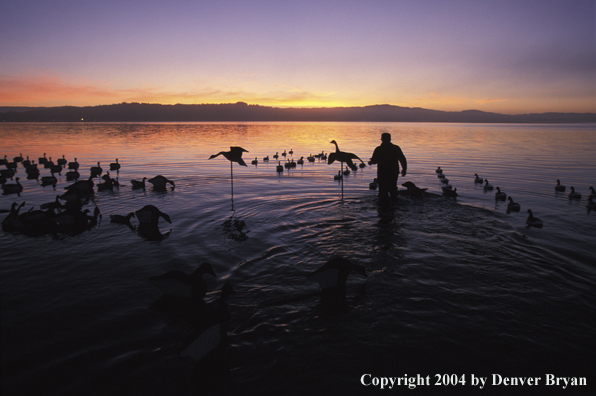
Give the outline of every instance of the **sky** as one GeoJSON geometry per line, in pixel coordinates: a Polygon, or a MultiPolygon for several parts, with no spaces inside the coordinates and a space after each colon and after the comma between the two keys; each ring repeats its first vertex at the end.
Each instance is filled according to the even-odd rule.
{"type": "Polygon", "coordinates": [[[128,102],[175,104],[226,103],[244,102],[275,107],[327,107],[384,104],[449,111],[476,110],[512,114],[555,112],[596,112],[596,4],[595,0],[348,0],[252,1],[151,0],[3,0],[0,15],[0,106],[92,106],[128,102]]]}

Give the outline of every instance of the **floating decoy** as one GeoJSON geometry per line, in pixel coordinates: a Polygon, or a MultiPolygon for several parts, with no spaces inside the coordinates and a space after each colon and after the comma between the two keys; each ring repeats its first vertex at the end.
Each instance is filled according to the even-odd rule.
{"type": "Polygon", "coordinates": [[[374,177],[373,182],[369,183],[369,189],[372,190],[376,190],[378,187],[378,182],[376,177],[375,179],[374,177]]]}
{"type": "Polygon", "coordinates": [[[73,170],[66,173],[66,180],[69,181],[77,180],[80,176],[79,172],[75,170],[73,170]]]}
{"type": "Polygon", "coordinates": [[[97,162],[97,166],[91,167],[90,170],[92,176],[94,177],[99,176],[101,175],[103,170],[102,169],[100,165],[100,162],[97,162]]]}
{"type": "Polygon", "coordinates": [[[294,151],[293,153],[293,149],[292,148],[289,152],[290,155],[293,155],[294,151]]]}
{"type": "Polygon", "coordinates": [[[44,168],[49,169],[55,165],[53,161],[52,162],[52,157],[48,157],[50,158],[44,163],[44,168]]]}
{"type": "Polygon", "coordinates": [[[338,174],[334,176],[334,180],[342,180],[343,178],[342,172],[340,171],[338,171],[338,174]]]}
{"type": "Polygon", "coordinates": [[[142,181],[135,180],[131,180],[132,188],[135,189],[145,189],[145,182],[147,178],[145,177],[143,177],[142,181]]]}
{"type": "Polygon", "coordinates": [[[512,212],[519,212],[521,208],[520,204],[514,202],[511,196],[509,196],[508,199],[509,203],[508,201],[507,211],[512,212]]]}
{"type": "Polygon", "coordinates": [[[149,278],[149,282],[154,286],[158,288],[166,295],[177,297],[190,298],[196,301],[202,301],[207,291],[206,285],[202,277],[205,274],[209,274],[215,277],[216,275],[210,263],[202,263],[191,275],[187,274],[181,271],[173,270],[169,271],[162,275],[149,278]]]}
{"type": "Polygon", "coordinates": [[[527,227],[532,227],[541,228],[543,227],[543,223],[541,219],[534,217],[531,209],[528,209],[527,212],[529,215],[526,220],[527,227]]]}
{"type": "Polygon", "coordinates": [[[286,151],[285,149],[284,151],[281,155],[284,157],[286,157],[287,156],[286,151]]]}
{"type": "Polygon", "coordinates": [[[43,165],[47,162],[46,153],[45,154],[44,152],[43,157],[39,157],[38,159],[38,163],[42,165],[43,165]]]}
{"type": "Polygon", "coordinates": [[[350,260],[342,257],[335,257],[326,262],[323,266],[307,276],[307,279],[318,282],[323,290],[332,288],[343,287],[345,286],[350,271],[354,271],[362,276],[366,278],[367,276],[365,268],[361,265],[357,264],[353,264],[350,260]]]}
{"type": "Polygon", "coordinates": [[[69,162],[65,159],[65,155],[63,155],[62,158],[57,160],[57,164],[61,166],[64,166],[69,162]]]}
{"type": "Polygon", "coordinates": [[[75,158],[74,161],[69,162],[68,165],[68,169],[77,170],[78,170],[79,166],[79,163],[77,162],[77,158],[75,158]]]}
{"type": "Polygon", "coordinates": [[[349,168],[347,165],[346,168],[343,172],[343,175],[347,175],[346,176],[350,174],[351,173],[349,168]]]}
{"type": "Polygon", "coordinates": [[[413,182],[409,181],[402,183],[402,187],[406,187],[407,191],[410,196],[417,197],[422,197],[423,193],[428,189],[426,188],[420,188],[416,186],[413,182]]]}
{"type": "Polygon", "coordinates": [[[503,192],[501,192],[500,187],[496,186],[497,191],[495,194],[495,199],[499,201],[505,201],[507,198],[507,194],[503,192]]]}
{"type": "Polygon", "coordinates": [[[255,158],[251,163],[251,164],[256,165],[258,165],[258,161],[256,156],[255,158]]]}
{"type": "Polygon", "coordinates": [[[13,175],[14,177],[15,171],[12,169],[2,169],[1,171],[0,169],[0,174],[4,177],[8,179],[9,178],[12,180],[13,175]]]}
{"type": "Polygon", "coordinates": [[[366,167],[366,164],[363,162],[362,161],[359,165],[360,168],[362,169],[366,167]]]}
{"type": "Polygon", "coordinates": [[[489,183],[488,179],[485,179],[485,183],[484,188],[485,191],[489,191],[493,190],[493,186],[489,183]]]}
{"type": "MultiPolygon", "coordinates": [[[[458,196],[457,189],[458,188],[450,188],[444,187],[442,188],[443,196],[452,198],[456,198],[458,196]]],[[[449,187],[451,187],[450,185],[449,187]]]]}
{"type": "Polygon", "coordinates": [[[116,215],[110,215],[110,222],[113,223],[129,225],[130,226],[131,225],[130,220],[131,218],[135,216],[134,212],[131,212],[126,215],[120,215],[114,214],[116,215]]]}
{"type": "Polygon", "coordinates": [[[31,168],[26,170],[28,180],[39,180],[40,172],[39,170],[35,168],[31,168]]]}
{"type": "Polygon", "coordinates": [[[121,166],[118,162],[118,159],[116,157],[115,163],[110,163],[110,170],[114,171],[120,171],[118,170],[122,167],[121,166]]]}
{"type": "Polygon", "coordinates": [[[560,184],[560,180],[558,179],[557,178],[557,183],[554,188],[555,188],[555,191],[560,192],[565,192],[566,188],[565,186],[560,184]]]}
{"type": "Polygon", "coordinates": [[[297,162],[297,164],[301,165],[305,164],[304,163],[303,157],[304,159],[303,155],[297,162]]]}
{"type": "Polygon", "coordinates": [[[443,171],[440,166],[435,170],[437,171],[435,171],[437,174],[441,174],[443,171]]]}
{"type": "Polygon", "coordinates": [[[224,345],[228,327],[230,314],[227,302],[228,297],[235,293],[231,285],[227,283],[223,286],[215,309],[209,310],[203,316],[204,325],[200,327],[191,334],[187,341],[183,343],[182,350],[179,356],[188,356],[197,362],[204,358],[217,348],[224,345]]]}
{"type": "Polygon", "coordinates": [[[340,151],[337,143],[334,139],[329,143],[335,144],[336,148],[336,152],[329,154],[328,160],[328,164],[332,164],[334,161],[338,161],[342,163],[342,169],[344,161],[352,170],[356,167],[353,162],[353,160],[359,160],[364,163],[358,156],[352,153],[340,151]]]}
{"type": "Polygon", "coordinates": [[[32,161],[25,160],[27,161],[23,161],[24,167],[25,167],[27,171],[32,170],[38,170],[38,168],[37,164],[35,164],[34,160],[32,161]]]}
{"type": "Polygon", "coordinates": [[[596,208],[596,201],[595,203],[592,196],[590,196],[589,195],[587,204],[586,206],[588,210],[588,211],[595,210],[596,208]]]}
{"type": "Polygon", "coordinates": [[[166,190],[166,186],[168,183],[172,185],[172,189],[173,188],[175,187],[175,183],[172,181],[161,175],[158,175],[148,180],[153,186],[154,190],[159,191],[164,191],[166,190]]]}
{"type": "Polygon", "coordinates": [[[0,165],[6,165],[8,162],[7,157],[8,156],[4,155],[4,158],[0,159],[0,165]]]}
{"type": "Polygon", "coordinates": [[[445,177],[444,177],[440,179],[441,183],[444,184],[449,184],[449,179],[445,177]]]}
{"type": "Polygon", "coordinates": [[[15,178],[16,183],[6,184],[6,183],[2,185],[3,193],[5,195],[12,194],[16,194],[20,196],[21,191],[22,193],[23,187],[19,182],[20,178],[18,177],[15,178]]]}
{"type": "Polygon", "coordinates": [[[18,164],[15,162],[9,162],[5,165],[7,169],[16,171],[18,164]]]}
{"type": "Polygon", "coordinates": [[[52,176],[45,176],[41,178],[41,185],[44,187],[49,185],[53,185],[55,188],[56,182],[57,184],[57,179],[54,175],[54,173],[52,170],[51,175],[52,176]]]}
{"type": "Polygon", "coordinates": [[[31,166],[31,159],[30,161],[28,155],[25,160],[22,161],[23,166],[26,168],[29,168],[27,167],[31,166]]]}
{"type": "Polygon", "coordinates": [[[105,182],[97,184],[98,191],[108,190],[113,191],[114,183],[113,185],[113,181],[110,177],[108,172],[107,174],[103,175],[102,178],[105,182]]]}
{"type": "Polygon", "coordinates": [[[475,178],[474,182],[477,184],[482,184],[484,183],[484,179],[479,177],[478,174],[475,173],[475,178]]]}
{"type": "Polygon", "coordinates": [[[157,226],[160,216],[169,223],[172,223],[170,217],[166,214],[162,212],[156,207],[153,205],[146,205],[141,209],[136,211],[135,214],[136,217],[141,224],[152,226],[157,226]]]}
{"type": "Polygon", "coordinates": [[[268,162],[269,160],[269,156],[267,156],[263,158],[264,163],[265,162],[268,162]]]}
{"type": "Polygon", "coordinates": [[[276,168],[276,170],[278,173],[282,173],[284,169],[279,160],[278,165],[276,168]]]}
{"type": "Polygon", "coordinates": [[[13,160],[16,163],[22,162],[23,160],[22,153],[20,153],[19,156],[14,157],[13,160]]]}
{"type": "Polygon", "coordinates": [[[61,165],[53,165],[49,167],[49,168],[52,173],[59,173],[57,174],[61,175],[62,167],[61,165]]]}
{"type": "Polygon", "coordinates": [[[0,184],[3,185],[5,184],[7,180],[5,176],[2,174],[0,174],[0,184]]]}
{"type": "Polygon", "coordinates": [[[279,157],[278,152],[275,153],[277,154],[273,155],[273,158],[277,160],[279,157]]]}
{"type": "Polygon", "coordinates": [[[65,190],[71,191],[75,191],[84,195],[93,195],[93,188],[94,184],[93,180],[94,176],[91,175],[88,180],[80,180],[70,185],[65,187],[65,190]]]}
{"type": "Polygon", "coordinates": [[[594,198],[596,198],[596,192],[594,188],[593,187],[589,187],[590,193],[589,197],[594,198]]]}
{"type": "Polygon", "coordinates": [[[570,188],[569,199],[581,199],[581,193],[575,191],[573,186],[571,187],[570,188]]]}
{"type": "Polygon", "coordinates": [[[307,160],[310,162],[315,162],[315,159],[312,155],[312,153],[308,158],[307,156],[307,160]]]}
{"type": "Polygon", "coordinates": [[[443,173],[439,173],[438,175],[437,173],[437,177],[440,179],[445,178],[445,175],[443,173]]]}

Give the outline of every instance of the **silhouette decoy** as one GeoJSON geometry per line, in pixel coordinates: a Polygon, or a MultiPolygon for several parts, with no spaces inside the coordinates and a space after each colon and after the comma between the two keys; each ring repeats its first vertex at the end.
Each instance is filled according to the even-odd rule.
{"type": "Polygon", "coordinates": [[[484,188],[485,191],[489,191],[493,190],[493,186],[489,183],[488,179],[485,179],[485,183],[484,188]]]}
{"type": "Polygon", "coordinates": [[[153,189],[157,191],[164,191],[166,190],[166,186],[168,183],[172,185],[172,189],[173,188],[175,187],[175,183],[172,181],[161,175],[158,175],[148,180],[153,186],[153,189]]]}
{"type": "Polygon", "coordinates": [[[278,167],[277,165],[276,170],[278,173],[282,173],[284,168],[282,167],[284,166],[282,166],[280,161],[278,161],[278,167]]]}
{"type": "Polygon", "coordinates": [[[436,169],[435,173],[436,172],[438,174],[442,174],[443,171],[440,166],[436,169]]]}
{"type": "Polygon", "coordinates": [[[307,276],[307,279],[317,282],[323,290],[345,286],[350,271],[353,271],[366,278],[367,276],[365,268],[361,265],[357,264],[353,264],[350,260],[342,257],[334,257],[328,261],[321,267],[307,276]]]}
{"type": "Polygon", "coordinates": [[[533,216],[533,213],[531,209],[528,209],[527,212],[529,214],[526,220],[526,223],[528,229],[530,227],[543,228],[543,222],[542,220],[538,218],[533,216]]]}
{"type": "Polygon", "coordinates": [[[77,162],[77,158],[75,158],[74,161],[69,162],[68,165],[68,169],[74,170],[78,170],[79,166],[79,163],[77,162]]]}
{"type": "Polygon", "coordinates": [[[46,157],[46,152],[45,154],[44,152],[43,157],[39,157],[38,159],[38,163],[42,165],[43,165],[48,161],[46,157]]]}
{"type": "Polygon", "coordinates": [[[65,190],[70,191],[76,191],[84,195],[93,195],[94,191],[93,190],[94,183],[93,180],[94,176],[92,175],[86,180],[80,180],[70,185],[65,187],[65,190]]]}
{"type": "Polygon", "coordinates": [[[557,178],[557,183],[554,187],[556,192],[565,192],[566,188],[565,186],[560,184],[560,180],[558,179],[557,178]]]}
{"type": "Polygon", "coordinates": [[[161,212],[158,208],[153,205],[146,205],[141,209],[136,211],[135,215],[138,220],[140,224],[155,227],[158,225],[159,218],[161,217],[169,223],[172,223],[170,217],[165,213],[161,212]]]}
{"type": "Polygon", "coordinates": [[[216,154],[210,156],[209,159],[212,159],[220,155],[222,155],[227,159],[232,162],[236,162],[240,165],[243,166],[247,166],[243,159],[242,158],[242,153],[245,152],[249,152],[241,147],[230,147],[230,151],[226,152],[222,151],[216,154]]]}
{"type": "Polygon", "coordinates": [[[202,277],[205,274],[209,274],[215,277],[216,276],[211,264],[204,262],[191,275],[187,274],[181,271],[173,270],[169,271],[162,275],[156,276],[149,278],[149,282],[154,286],[158,288],[166,295],[177,297],[188,298],[198,301],[202,301],[207,291],[206,285],[202,277]]]}
{"type": "Polygon", "coordinates": [[[581,199],[581,193],[575,191],[574,186],[570,187],[569,199],[581,199]]]}
{"type": "Polygon", "coordinates": [[[145,177],[143,177],[142,181],[135,180],[131,180],[132,188],[135,189],[145,189],[145,182],[147,178],[145,177]]]}
{"type": "Polygon", "coordinates": [[[477,173],[475,173],[475,178],[474,182],[477,184],[482,184],[484,183],[484,179],[479,177],[477,173]]]}
{"type": "Polygon", "coordinates": [[[65,159],[65,155],[63,155],[62,158],[57,160],[57,165],[64,166],[69,162],[65,159]]]}
{"type": "Polygon", "coordinates": [[[505,201],[507,199],[507,195],[506,193],[501,191],[499,186],[498,188],[498,186],[496,187],[497,191],[495,194],[495,200],[501,201],[505,201]]]}
{"type": "Polygon", "coordinates": [[[118,159],[116,157],[115,163],[110,163],[110,170],[115,171],[113,170],[118,171],[121,167],[122,166],[118,163],[118,159]]]}
{"type": "Polygon", "coordinates": [[[402,186],[406,188],[409,195],[415,197],[422,197],[423,193],[423,192],[427,190],[427,188],[420,188],[416,186],[413,182],[409,181],[402,183],[402,186]]]}
{"type": "Polygon", "coordinates": [[[510,212],[519,212],[521,208],[521,205],[518,203],[514,202],[511,196],[509,196],[508,199],[509,203],[508,201],[507,211],[510,212]]]}
{"type": "Polygon", "coordinates": [[[6,184],[6,183],[2,185],[3,193],[5,195],[12,194],[16,194],[20,196],[21,191],[22,193],[23,187],[19,182],[20,178],[18,177],[15,178],[16,183],[6,184]]]}
{"type": "Polygon", "coordinates": [[[443,196],[451,198],[455,198],[458,196],[457,189],[458,188],[454,188],[452,189],[450,185],[449,187],[446,186],[442,188],[443,196]]]}
{"type": "Polygon", "coordinates": [[[256,156],[255,158],[251,163],[254,165],[258,165],[258,160],[256,156]]]}
{"type": "Polygon", "coordinates": [[[338,161],[342,163],[342,170],[344,161],[351,169],[357,168],[356,167],[353,162],[353,160],[358,160],[364,163],[358,156],[352,153],[340,151],[337,143],[334,139],[329,143],[335,144],[336,148],[336,152],[329,154],[328,159],[328,164],[332,164],[333,162],[338,161]]]}
{"type": "Polygon", "coordinates": [[[45,176],[41,178],[41,185],[45,187],[45,186],[52,185],[55,187],[56,183],[57,183],[57,179],[54,175],[54,173],[52,170],[50,176],[45,176]]]}
{"type": "Polygon", "coordinates": [[[90,170],[91,174],[93,177],[101,175],[103,170],[102,169],[100,165],[100,162],[97,162],[97,166],[91,167],[90,170]]]}

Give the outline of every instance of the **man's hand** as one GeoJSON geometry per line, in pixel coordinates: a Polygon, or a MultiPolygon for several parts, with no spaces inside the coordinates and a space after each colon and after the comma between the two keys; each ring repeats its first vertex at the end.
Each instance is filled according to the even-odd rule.
{"type": "Polygon", "coordinates": [[[403,169],[401,173],[402,177],[406,176],[406,169],[403,169]]]}

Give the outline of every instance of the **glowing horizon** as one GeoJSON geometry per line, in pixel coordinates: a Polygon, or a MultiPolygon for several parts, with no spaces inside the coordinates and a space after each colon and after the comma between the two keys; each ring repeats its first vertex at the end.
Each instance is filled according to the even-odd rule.
{"type": "Polygon", "coordinates": [[[239,102],[275,107],[348,107],[380,104],[448,111],[477,110],[507,114],[558,112],[596,112],[596,7],[592,0],[502,1],[486,3],[465,0],[443,1],[376,1],[365,5],[360,2],[308,1],[292,4],[265,1],[245,2],[237,1],[203,2],[176,0],[167,4],[153,1],[107,1],[102,3],[57,1],[51,4],[37,0],[24,0],[7,5],[0,19],[0,106],[94,106],[128,102],[171,104],[232,103],[239,102]]]}

